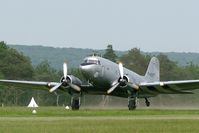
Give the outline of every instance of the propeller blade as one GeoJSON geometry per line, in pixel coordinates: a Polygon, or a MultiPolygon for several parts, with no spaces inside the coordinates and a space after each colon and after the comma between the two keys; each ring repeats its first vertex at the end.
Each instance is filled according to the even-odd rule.
{"type": "Polygon", "coordinates": [[[63,83],[60,83],[58,84],[49,90],[49,92],[52,92],[58,89],[62,84],[63,83]]]}
{"type": "Polygon", "coordinates": [[[140,89],[139,88],[139,86],[137,86],[137,85],[130,82],[125,83],[130,87],[136,90],[140,89]]]}
{"type": "Polygon", "coordinates": [[[67,84],[72,88],[77,91],[81,91],[81,88],[78,86],[74,84],[70,83],[67,84]]]}
{"type": "Polygon", "coordinates": [[[109,94],[115,90],[118,86],[120,83],[118,81],[116,84],[112,86],[108,91],[107,89],[107,94],[109,94]]]}
{"type": "Polygon", "coordinates": [[[66,80],[67,74],[67,63],[65,61],[63,65],[63,72],[65,81],[66,80]]]}
{"type": "Polygon", "coordinates": [[[119,63],[119,67],[120,77],[123,78],[124,74],[123,68],[123,64],[121,63],[119,63]]]}

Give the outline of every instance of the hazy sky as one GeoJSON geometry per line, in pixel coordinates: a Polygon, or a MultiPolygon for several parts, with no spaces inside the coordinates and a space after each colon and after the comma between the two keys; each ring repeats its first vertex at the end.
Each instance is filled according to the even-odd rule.
{"type": "Polygon", "coordinates": [[[10,44],[37,45],[41,45],[59,47],[95,48],[96,49],[105,49],[108,44],[112,44],[115,50],[128,50],[134,47],[137,47],[144,51],[174,51],[199,52],[199,0],[0,0],[0,39],[10,44]]]}

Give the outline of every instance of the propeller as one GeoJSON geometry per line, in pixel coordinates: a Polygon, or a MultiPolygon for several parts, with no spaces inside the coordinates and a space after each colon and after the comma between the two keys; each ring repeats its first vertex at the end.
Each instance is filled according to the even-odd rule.
{"type": "Polygon", "coordinates": [[[137,85],[130,82],[127,82],[124,78],[124,74],[123,65],[124,64],[120,63],[117,65],[119,66],[120,78],[119,79],[121,80],[117,80],[117,81],[111,88],[107,90],[107,94],[109,94],[115,90],[120,84],[120,83],[124,83],[130,87],[136,89],[134,90],[138,90],[139,89],[139,85],[138,87],[137,85]]]}
{"type": "Polygon", "coordinates": [[[65,61],[63,65],[63,72],[65,81],[66,80],[67,74],[67,63],[65,61]]]}
{"type": "Polygon", "coordinates": [[[78,86],[74,84],[70,83],[67,84],[72,88],[77,91],[81,91],[81,88],[78,86]]]}
{"type": "Polygon", "coordinates": [[[120,77],[123,78],[124,74],[123,68],[123,64],[121,63],[119,63],[119,67],[120,77]]]}
{"type": "Polygon", "coordinates": [[[68,76],[67,72],[68,74],[67,69],[67,64],[68,63],[64,62],[63,67],[63,73],[64,77],[63,82],[58,84],[50,89],[49,92],[53,92],[63,85],[64,84],[66,84],[72,88],[77,91],[81,91],[81,88],[78,86],[69,82],[68,80],[67,82],[67,74],[68,76]]]}
{"type": "Polygon", "coordinates": [[[109,95],[113,90],[114,92],[115,88],[117,88],[120,83],[118,82],[110,88],[107,92],[109,95]]]}
{"type": "Polygon", "coordinates": [[[62,84],[63,83],[60,83],[58,84],[49,90],[49,92],[52,92],[58,89],[62,84]]]}

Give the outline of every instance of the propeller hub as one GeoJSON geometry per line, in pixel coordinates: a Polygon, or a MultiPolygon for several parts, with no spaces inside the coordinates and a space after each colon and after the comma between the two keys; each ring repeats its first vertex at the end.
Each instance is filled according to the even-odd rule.
{"type": "Polygon", "coordinates": [[[140,87],[135,84],[129,82],[129,77],[128,79],[127,75],[124,75],[124,72],[122,63],[119,63],[119,68],[120,76],[118,80],[115,81],[117,82],[113,85],[112,86],[111,88],[107,90],[108,95],[109,94],[115,90],[118,86],[124,87],[129,86],[134,89],[138,90],[139,88],[140,87]]]}

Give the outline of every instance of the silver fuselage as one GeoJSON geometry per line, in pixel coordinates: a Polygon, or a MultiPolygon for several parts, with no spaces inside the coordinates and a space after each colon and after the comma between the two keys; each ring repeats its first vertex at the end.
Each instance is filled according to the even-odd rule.
{"type": "MultiPolygon", "coordinates": [[[[85,78],[97,89],[102,91],[106,91],[120,78],[119,67],[118,69],[118,64],[115,63],[106,59],[96,56],[92,56],[84,59],[86,62],[88,59],[88,63],[83,63],[80,65],[80,69],[85,78]],[[93,63],[94,61],[91,60],[95,60],[96,62],[97,63],[93,63]],[[93,62],[91,63],[89,62],[93,62]]],[[[128,69],[124,68],[124,75],[126,75],[129,79],[129,81],[135,84],[139,84],[141,82],[145,81],[144,76],[141,76],[132,71],[128,69]]]]}

